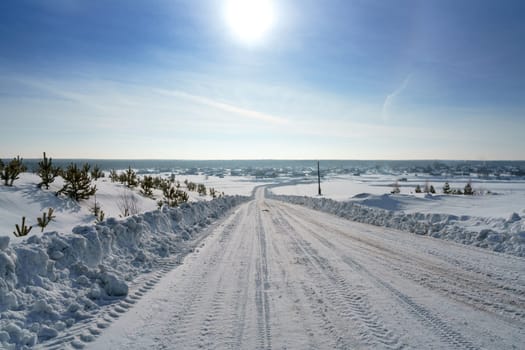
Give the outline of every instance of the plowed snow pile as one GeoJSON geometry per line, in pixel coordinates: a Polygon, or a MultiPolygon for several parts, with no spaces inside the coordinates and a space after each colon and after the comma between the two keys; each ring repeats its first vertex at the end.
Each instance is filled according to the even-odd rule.
{"type": "Polygon", "coordinates": [[[72,233],[49,232],[39,236],[35,235],[24,241],[12,245],[8,236],[0,237],[0,349],[19,349],[32,346],[41,341],[55,337],[60,331],[94,315],[101,306],[127,296],[130,282],[139,276],[160,269],[163,261],[169,257],[181,257],[191,251],[199,241],[200,233],[208,224],[248,198],[239,196],[228,196],[214,200],[185,204],[177,208],[165,208],[119,220],[111,218],[99,224],[75,227],[72,233]]]}
{"type": "Polygon", "coordinates": [[[364,198],[359,198],[363,204],[355,201],[338,201],[330,199],[301,196],[276,195],[269,192],[269,197],[291,203],[303,205],[310,208],[330,213],[358,222],[387,227],[417,234],[450,240],[465,244],[472,245],[518,256],[525,256],[525,222],[519,214],[514,213],[508,218],[480,217],[464,215],[460,216],[448,214],[409,212],[385,209],[396,207],[395,199],[390,195],[386,194],[379,196],[365,195],[364,198]]]}

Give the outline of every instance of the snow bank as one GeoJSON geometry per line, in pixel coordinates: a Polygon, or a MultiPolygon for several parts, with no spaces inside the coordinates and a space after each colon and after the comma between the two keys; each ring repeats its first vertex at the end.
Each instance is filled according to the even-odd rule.
{"type": "Polygon", "coordinates": [[[389,210],[394,205],[389,195],[383,195],[384,207],[375,202],[373,207],[350,201],[341,202],[325,198],[318,198],[303,196],[276,195],[268,191],[267,197],[295,204],[303,205],[312,209],[319,210],[355,221],[363,223],[392,228],[412,233],[450,240],[465,244],[480,247],[523,257],[525,256],[525,221],[518,213],[514,213],[508,218],[478,217],[465,215],[461,216],[447,214],[429,213],[406,213],[402,211],[389,210]]]}
{"type": "Polygon", "coordinates": [[[201,229],[233,207],[249,199],[241,196],[228,196],[211,201],[184,204],[177,208],[165,208],[119,220],[111,218],[97,225],[76,226],[72,233],[64,234],[52,231],[39,236],[35,235],[22,242],[14,243],[7,237],[0,237],[0,349],[21,349],[33,346],[37,343],[57,336],[59,332],[82,320],[89,318],[103,305],[127,295],[129,282],[141,274],[153,271],[157,268],[159,259],[175,254],[182,256],[191,251],[196,242],[197,234],[201,229]]]}

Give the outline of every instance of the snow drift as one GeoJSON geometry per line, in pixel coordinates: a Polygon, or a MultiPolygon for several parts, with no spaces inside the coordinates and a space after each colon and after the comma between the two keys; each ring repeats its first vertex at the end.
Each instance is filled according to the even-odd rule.
{"type": "Polygon", "coordinates": [[[384,205],[374,202],[374,206],[369,206],[350,201],[341,202],[325,198],[318,198],[302,196],[276,195],[267,190],[267,197],[295,204],[303,205],[309,208],[329,213],[355,221],[363,223],[392,228],[407,232],[455,241],[460,243],[479,247],[523,257],[525,256],[525,222],[519,214],[514,213],[508,218],[490,218],[433,213],[408,213],[386,209],[393,207],[389,195],[381,196],[384,205]]]}
{"type": "Polygon", "coordinates": [[[128,293],[128,283],[141,274],[152,272],[159,268],[158,260],[173,255],[183,256],[192,250],[198,241],[199,231],[233,207],[247,200],[250,197],[228,196],[211,201],[184,204],[177,208],[165,208],[119,220],[111,218],[97,225],[75,227],[72,233],[47,232],[40,236],[33,236],[19,243],[10,244],[9,237],[0,237],[0,349],[23,349],[57,336],[59,332],[82,320],[90,318],[102,306],[125,297],[128,293]]]}

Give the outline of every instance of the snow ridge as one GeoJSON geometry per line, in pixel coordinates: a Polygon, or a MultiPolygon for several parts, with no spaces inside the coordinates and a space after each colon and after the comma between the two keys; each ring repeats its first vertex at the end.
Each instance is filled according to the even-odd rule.
{"type": "Polygon", "coordinates": [[[349,201],[343,202],[325,198],[318,198],[303,196],[277,195],[267,190],[267,197],[286,202],[305,206],[309,208],[337,215],[344,218],[363,223],[392,228],[407,232],[455,241],[467,245],[471,245],[499,252],[525,257],[525,221],[516,213],[512,214],[508,219],[476,217],[434,213],[407,213],[400,211],[394,211],[376,207],[371,207],[349,201]]]}
{"type": "Polygon", "coordinates": [[[166,266],[165,258],[176,257],[178,261],[192,250],[202,237],[203,228],[235,206],[248,200],[246,196],[228,196],[205,202],[186,203],[177,208],[165,208],[121,219],[110,218],[100,224],[75,227],[72,233],[49,232],[39,236],[33,236],[19,243],[9,244],[9,237],[2,237],[0,244],[0,349],[24,349],[56,337],[59,333],[96,316],[104,306],[117,303],[127,297],[131,284],[141,276],[160,270],[166,266]]]}

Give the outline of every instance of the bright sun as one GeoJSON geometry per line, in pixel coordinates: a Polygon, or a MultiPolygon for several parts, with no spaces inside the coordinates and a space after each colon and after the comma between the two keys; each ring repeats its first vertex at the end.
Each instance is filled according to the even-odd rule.
{"type": "Polygon", "coordinates": [[[274,20],[274,14],[271,0],[227,0],[225,9],[226,21],[232,32],[237,38],[246,43],[254,43],[262,39],[267,31],[271,28],[274,20]]]}

